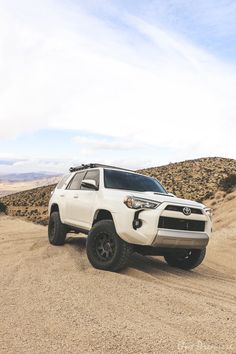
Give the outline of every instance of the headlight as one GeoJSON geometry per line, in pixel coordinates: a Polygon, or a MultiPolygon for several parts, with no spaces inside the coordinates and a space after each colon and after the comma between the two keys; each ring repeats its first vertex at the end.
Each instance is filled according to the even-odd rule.
{"type": "Polygon", "coordinates": [[[134,209],[154,209],[158,207],[161,203],[161,202],[145,199],[131,196],[127,196],[124,201],[125,205],[129,208],[134,209]]]}
{"type": "Polygon", "coordinates": [[[204,208],[204,209],[206,213],[209,217],[212,221],[213,212],[214,211],[210,208],[204,208]]]}

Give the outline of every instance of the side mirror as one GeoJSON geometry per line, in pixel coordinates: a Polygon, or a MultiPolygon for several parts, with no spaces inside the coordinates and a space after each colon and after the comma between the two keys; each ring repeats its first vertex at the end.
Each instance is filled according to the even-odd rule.
{"type": "Polygon", "coordinates": [[[82,180],[81,186],[87,188],[87,189],[98,190],[98,188],[95,181],[90,179],[86,179],[88,180],[82,180]]]}
{"type": "Polygon", "coordinates": [[[168,193],[169,196],[174,197],[176,196],[172,193],[168,193]]]}

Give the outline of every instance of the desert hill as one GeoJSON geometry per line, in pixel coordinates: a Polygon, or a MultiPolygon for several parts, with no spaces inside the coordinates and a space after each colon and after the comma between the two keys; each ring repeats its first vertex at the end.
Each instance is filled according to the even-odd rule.
{"type": "MultiPolygon", "coordinates": [[[[226,195],[236,184],[236,160],[223,158],[214,157],[212,158],[203,158],[194,160],[190,160],[141,170],[139,172],[158,178],[168,191],[173,193],[177,196],[198,201],[203,201],[210,198],[213,198],[218,191],[222,191],[222,195],[226,195]]],[[[43,224],[47,224],[47,208],[51,191],[55,188],[55,184],[40,187],[7,196],[0,198],[0,202],[4,204],[3,208],[7,208],[7,213],[12,216],[22,216],[31,221],[43,224]]]]}
{"type": "Polygon", "coordinates": [[[55,188],[56,184],[50,184],[52,185],[35,188],[21,192],[10,195],[5,196],[0,199],[0,212],[1,210],[12,216],[24,217],[30,221],[46,225],[48,219],[47,212],[47,208],[51,193],[55,188]]]}
{"type": "Polygon", "coordinates": [[[189,160],[177,163],[171,163],[167,165],[140,170],[141,173],[150,175],[160,180],[167,190],[173,193],[177,196],[195,200],[200,202],[214,196],[215,193],[219,190],[224,190],[230,188],[230,184],[232,179],[232,184],[236,183],[234,175],[236,176],[236,160],[216,157],[212,157],[210,158],[202,158],[193,160],[189,160]]]}

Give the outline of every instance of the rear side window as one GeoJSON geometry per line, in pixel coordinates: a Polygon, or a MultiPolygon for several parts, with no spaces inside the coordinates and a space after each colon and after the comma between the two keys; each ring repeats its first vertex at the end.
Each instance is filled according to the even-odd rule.
{"type": "MultiPolygon", "coordinates": [[[[97,187],[99,187],[99,170],[91,170],[87,171],[87,172],[84,178],[86,181],[87,179],[94,180],[96,183],[97,187]]],[[[81,186],[81,189],[88,189],[86,188],[81,186]]]]}
{"type": "Polygon", "coordinates": [[[69,177],[70,176],[68,173],[66,176],[65,174],[57,185],[56,187],[57,189],[61,189],[64,185],[66,181],[69,177]]]}
{"type": "Polygon", "coordinates": [[[74,177],[67,188],[67,189],[72,190],[76,190],[80,189],[81,183],[85,174],[85,172],[78,172],[74,177]]]}

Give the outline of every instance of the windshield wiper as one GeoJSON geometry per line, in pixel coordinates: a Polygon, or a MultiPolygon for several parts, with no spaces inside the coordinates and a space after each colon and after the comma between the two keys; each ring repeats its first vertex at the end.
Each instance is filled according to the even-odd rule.
{"type": "Polygon", "coordinates": [[[161,195],[168,195],[168,193],[154,192],[154,194],[161,195]]]}

